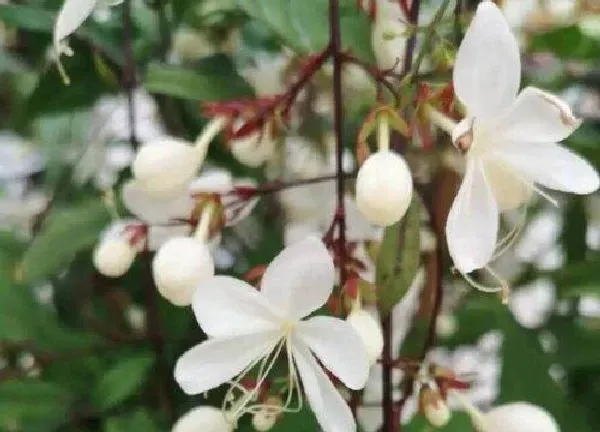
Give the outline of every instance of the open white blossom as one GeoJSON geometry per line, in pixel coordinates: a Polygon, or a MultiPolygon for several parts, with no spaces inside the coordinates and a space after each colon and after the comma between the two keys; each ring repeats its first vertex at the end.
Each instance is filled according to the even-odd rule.
{"type": "Polygon", "coordinates": [[[321,367],[315,357],[349,388],[360,389],[365,385],[369,370],[368,358],[361,340],[349,324],[337,318],[322,316],[303,319],[323,305],[330,296],[334,282],[334,267],[332,259],[322,242],[316,238],[310,237],[283,250],[268,267],[262,279],[260,291],[242,281],[227,276],[216,276],[200,283],[196,290],[192,304],[197,320],[209,339],[186,352],[178,361],[175,370],[175,379],[187,394],[200,394],[238,377],[230,387],[229,396],[241,387],[239,383],[248,372],[256,367],[259,371],[256,387],[241,398],[232,402],[230,397],[225,398],[224,409],[231,403],[234,409],[226,409],[234,420],[245,412],[252,412],[249,404],[273,367],[281,352],[286,351],[289,370],[288,401],[280,408],[281,412],[295,410],[290,408],[292,396],[296,391],[301,401],[300,381],[307,399],[324,432],[356,431],[356,425],[349,408],[321,367]]]}
{"type": "Polygon", "coordinates": [[[493,259],[497,243],[500,211],[513,209],[527,202],[534,191],[549,199],[538,185],[554,190],[583,194],[594,192],[599,187],[599,177],[592,166],[563,146],[557,143],[569,136],[580,124],[566,104],[555,96],[533,87],[527,87],[519,94],[521,66],[518,44],[499,8],[489,0],[480,4],[458,52],[453,77],[456,94],[466,109],[468,115],[452,132],[455,145],[466,154],[466,172],[457,196],[449,213],[446,230],[449,251],[456,267],[463,274],[485,267],[493,259]]]}
{"type": "Polygon", "coordinates": [[[69,83],[69,80],[60,62],[60,56],[64,54],[71,56],[72,51],[66,42],[66,39],[77,30],[90,15],[97,9],[102,9],[120,4],[124,0],[65,0],[58,15],[54,26],[53,41],[58,66],[65,83],[69,83]]]}

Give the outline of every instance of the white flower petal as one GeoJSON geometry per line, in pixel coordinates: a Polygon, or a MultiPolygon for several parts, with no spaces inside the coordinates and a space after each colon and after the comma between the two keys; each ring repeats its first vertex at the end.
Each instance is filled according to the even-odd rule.
{"type": "Polygon", "coordinates": [[[196,289],[192,302],[192,306],[197,320],[204,332],[211,337],[226,337],[271,330],[279,328],[281,322],[275,311],[255,288],[244,282],[228,276],[215,276],[200,283],[196,289]]]}
{"type": "Polygon", "coordinates": [[[500,211],[506,211],[514,209],[528,201],[531,197],[533,190],[531,186],[527,182],[515,175],[512,168],[501,161],[501,160],[489,158],[484,163],[484,167],[487,181],[493,192],[500,211]]]}
{"type": "Polygon", "coordinates": [[[370,366],[368,357],[363,343],[358,335],[351,325],[346,322],[336,318],[323,316],[318,316],[299,323],[297,329],[297,337],[308,346],[324,365],[330,371],[348,387],[357,390],[364,387],[368,377],[370,366]]]}
{"type": "Polygon", "coordinates": [[[519,88],[521,71],[519,50],[517,42],[499,8],[490,1],[481,2],[457,53],[453,76],[454,86],[457,96],[467,108],[469,115],[479,118],[490,118],[508,108],[516,96],[519,88]]]}
{"type": "Polygon", "coordinates": [[[467,168],[462,184],[449,212],[446,229],[446,235],[450,254],[458,270],[462,273],[467,273],[485,266],[490,261],[496,245],[498,230],[498,209],[492,192],[485,177],[481,162],[473,158],[469,158],[467,162],[467,168]]]}
{"type": "Polygon", "coordinates": [[[93,11],[96,5],[96,0],[65,0],[56,20],[54,28],[54,37],[53,37],[55,48],[59,51],[60,42],[76,31],[93,11]]]}
{"type": "Polygon", "coordinates": [[[311,408],[324,432],[351,432],[356,431],[356,425],[349,407],[326,375],[316,361],[308,349],[301,342],[293,344],[293,357],[303,385],[304,392],[307,398],[311,408]]]}
{"type": "Polygon", "coordinates": [[[596,170],[585,160],[560,144],[548,143],[510,143],[494,150],[496,156],[505,161],[521,174],[524,178],[551,189],[579,194],[588,194],[597,190],[600,185],[600,181],[596,170]]]}
{"type": "Polygon", "coordinates": [[[533,87],[527,87],[521,92],[508,112],[499,122],[498,131],[504,138],[510,141],[523,141],[537,143],[558,142],[568,137],[580,126],[581,120],[575,118],[569,106],[556,96],[533,87]]]}
{"type": "Polygon", "coordinates": [[[333,260],[321,240],[315,237],[309,237],[301,241],[285,248],[269,265],[262,279],[261,286],[261,291],[270,302],[285,312],[291,318],[302,318],[318,308],[326,302],[332,291],[335,277],[333,260]]]}
{"type": "Polygon", "coordinates": [[[262,332],[260,333],[221,339],[210,339],[192,348],[182,355],[177,362],[174,373],[176,381],[186,394],[199,394],[221,385],[240,373],[253,361],[265,356],[275,345],[279,336],[279,332],[262,332]]]}
{"type": "Polygon", "coordinates": [[[183,193],[172,196],[156,196],[147,194],[136,180],[131,180],[124,184],[121,194],[123,202],[129,211],[138,218],[143,221],[150,224],[164,224],[178,218],[182,219],[190,217],[194,206],[194,200],[187,193],[183,193]]]}

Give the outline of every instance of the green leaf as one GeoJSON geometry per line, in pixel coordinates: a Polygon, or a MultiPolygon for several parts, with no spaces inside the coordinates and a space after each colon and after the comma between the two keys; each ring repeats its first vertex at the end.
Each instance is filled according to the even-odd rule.
{"type": "Polygon", "coordinates": [[[157,64],[151,64],[148,68],[144,81],[144,86],[149,92],[163,94],[178,98],[201,101],[216,101],[251,96],[253,93],[251,88],[241,76],[237,74],[232,64],[221,57],[216,57],[204,62],[195,70],[157,64]]]}
{"type": "MultiPolygon", "coordinates": [[[[267,27],[281,39],[283,43],[299,53],[308,54],[324,50],[329,40],[329,27],[328,22],[329,4],[327,0],[300,1],[296,0],[280,0],[269,2],[258,0],[237,0],[239,7],[245,11],[249,16],[259,21],[267,27]]],[[[357,56],[365,60],[372,60],[370,25],[365,14],[359,11],[354,0],[342,0],[340,10],[342,41],[345,49],[351,50],[357,56]]]]}
{"type": "Polygon", "coordinates": [[[0,5],[0,20],[2,20],[5,25],[31,31],[49,33],[53,31],[54,17],[52,13],[46,10],[34,6],[22,5],[0,5]]]}
{"type": "Polygon", "coordinates": [[[585,295],[594,295],[600,297],[600,271],[598,270],[600,263],[600,254],[595,254],[590,257],[586,261],[582,261],[571,264],[554,272],[552,276],[556,284],[558,294],[563,297],[573,297],[585,295]]]}
{"type": "Polygon", "coordinates": [[[404,296],[410,287],[417,273],[420,257],[420,208],[417,200],[414,198],[406,214],[398,223],[386,228],[377,261],[377,272],[376,277],[377,293],[380,311],[383,315],[387,315],[404,296]]]}
{"type": "Polygon", "coordinates": [[[13,380],[0,382],[0,426],[17,422],[23,425],[34,423],[46,424],[44,430],[49,431],[63,423],[68,419],[67,415],[72,401],[69,393],[59,386],[52,383],[29,379],[27,380],[13,380]]]}
{"type": "Polygon", "coordinates": [[[92,391],[91,398],[92,404],[99,410],[104,411],[116,406],[135,394],[144,383],[147,377],[149,371],[154,362],[154,357],[147,353],[139,354],[121,361],[112,368],[101,378],[92,391]]]}
{"type": "Polygon", "coordinates": [[[544,408],[554,416],[564,431],[591,432],[591,429],[587,423],[579,406],[573,403],[560,385],[552,379],[549,372],[552,364],[550,357],[542,351],[537,334],[521,327],[514,319],[511,313],[499,305],[496,309],[495,317],[503,329],[502,362],[502,369],[500,386],[501,390],[497,404],[519,401],[526,401],[544,408]]]}
{"type": "Polygon", "coordinates": [[[571,26],[559,28],[540,34],[534,36],[531,41],[530,48],[533,51],[547,51],[552,53],[562,59],[596,59],[600,57],[600,41],[585,35],[578,26],[571,26]]]}
{"type": "Polygon", "coordinates": [[[19,267],[19,276],[22,281],[30,281],[41,280],[54,274],[69,264],[78,252],[91,246],[97,241],[100,234],[110,221],[109,215],[100,198],[74,205],[68,208],[57,208],[52,210],[40,233],[36,236],[26,252],[19,267]]]}
{"type": "Polygon", "coordinates": [[[130,432],[134,431],[147,432],[159,432],[160,428],[153,419],[150,413],[145,408],[141,408],[131,413],[117,417],[111,417],[106,420],[103,431],[106,432],[130,432]]]}

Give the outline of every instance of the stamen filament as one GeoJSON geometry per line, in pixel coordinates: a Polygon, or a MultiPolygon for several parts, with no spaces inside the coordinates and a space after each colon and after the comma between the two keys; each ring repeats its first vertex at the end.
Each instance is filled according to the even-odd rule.
{"type": "Polygon", "coordinates": [[[445,115],[431,107],[427,108],[427,114],[432,123],[437,127],[448,134],[448,135],[452,136],[454,130],[457,125],[457,123],[449,117],[445,115]]]}
{"type": "Polygon", "coordinates": [[[527,208],[525,205],[521,213],[521,217],[519,221],[511,230],[498,244],[492,258],[492,261],[496,259],[505,253],[516,242],[519,237],[525,226],[526,219],[527,215],[527,208]]]}
{"type": "Polygon", "coordinates": [[[205,243],[208,239],[210,228],[210,223],[216,206],[212,203],[208,203],[201,213],[201,217],[193,237],[205,243]]]}

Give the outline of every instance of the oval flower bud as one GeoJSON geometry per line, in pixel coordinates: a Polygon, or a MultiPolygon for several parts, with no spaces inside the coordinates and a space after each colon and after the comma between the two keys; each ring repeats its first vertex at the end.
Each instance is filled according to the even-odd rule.
{"type": "Polygon", "coordinates": [[[275,150],[275,141],[266,129],[263,133],[259,131],[245,137],[234,139],[230,143],[232,155],[241,163],[250,167],[259,167],[271,158],[275,150]]]}
{"type": "Polygon", "coordinates": [[[559,427],[551,415],[543,409],[537,406],[523,402],[517,402],[496,407],[489,411],[484,417],[485,430],[480,432],[559,432],[559,427]]]}
{"type": "Polygon", "coordinates": [[[359,171],[356,182],[356,200],[359,210],[368,221],[376,225],[389,226],[400,220],[406,212],[411,202],[413,186],[412,177],[408,166],[401,156],[391,151],[381,150],[372,155],[364,162],[359,171]]]}
{"type": "Polygon", "coordinates": [[[373,315],[361,308],[355,308],[348,316],[346,320],[358,334],[363,342],[370,361],[373,366],[376,363],[382,352],[384,343],[382,330],[380,325],[373,315]]]}
{"type": "Polygon", "coordinates": [[[100,274],[110,277],[120,277],[128,271],[134,261],[137,251],[126,239],[119,236],[110,236],[103,239],[96,247],[93,254],[93,262],[94,266],[100,274]]]}
{"type": "Polygon", "coordinates": [[[451,412],[446,402],[437,391],[427,386],[424,386],[419,394],[421,411],[431,425],[439,428],[448,424],[451,417],[451,412]]]}
{"type": "Polygon", "coordinates": [[[178,420],[173,427],[171,432],[197,432],[201,431],[212,432],[231,432],[234,430],[234,426],[227,419],[225,415],[221,410],[211,406],[200,406],[190,411],[178,420]]]}
{"type": "Polygon", "coordinates": [[[149,194],[164,196],[173,194],[184,190],[194,178],[199,166],[203,161],[203,152],[182,140],[167,137],[155,140],[143,146],[138,152],[132,165],[133,174],[139,185],[149,194]]]}
{"type": "Polygon", "coordinates": [[[377,4],[378,8],[377,15],[372,32],[372,42],[373,50],[379,69],[384,70],[390,70],[393,68],[394,72],[400,72],[402,67],[404,50],[405,50],[407,26],[398,15],[400,9],[395,3],[384,1],[377,4]]]}
{"type": "Polygon", "coordinates": [[[174,237],[167,241],[158,251],[153,260],[153,277],[160,294],[176,306],[186,306],[191,304],[194,291],[199,282],[214,275],[214,263],[208,246],[197,239],[188,237],[174,237]]]}
{"type": "Polygon", "coordinates": [[[252,420],[252,424],[255,430],[259,432],[264,432],[268,431],[274,427],[277,420],[277,415],[271,411],[267,409],[262,409],[254,413],[252,420]]]}

